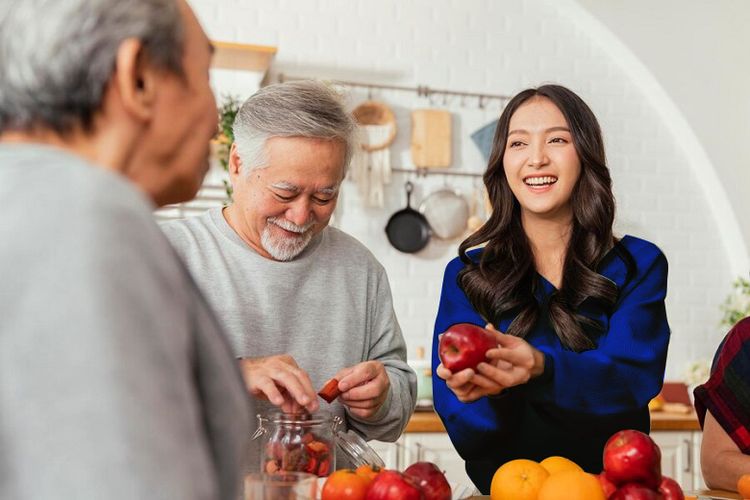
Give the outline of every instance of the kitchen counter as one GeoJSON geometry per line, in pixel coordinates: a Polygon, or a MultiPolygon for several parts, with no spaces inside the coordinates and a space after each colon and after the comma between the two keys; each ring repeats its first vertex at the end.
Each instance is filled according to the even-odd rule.
{"type": "MultiPolygon", "coordinates": [[[[708,498],[725,499],[729,500],[734,499],[740,499],[740,496],[736,493],[717,490],[700,490],[702,491],[689,492],[691,491],[686,492],[686,500],[694,499],[698,496],[698,498],[708,498]]],[[[489,500],[490,496],[475,496],[465,499],[468,500],[480,500],[485,499],[489,500]]]]}
{"type": "MultiPolygon", "coordinates": [[[[686,431],[701,430],[695,413],[691,412],[687,414],[660,412],[652,412],[651,417],[651,431],[686,431]]],[[[446,432],[440,419],[433,410],[421,410],[414,413],[406,427],[405,432],[411,433],[446,432]]]]}

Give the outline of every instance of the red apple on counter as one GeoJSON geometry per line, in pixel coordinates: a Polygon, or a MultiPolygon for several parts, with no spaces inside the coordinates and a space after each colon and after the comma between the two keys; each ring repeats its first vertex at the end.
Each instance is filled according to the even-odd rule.
{"type": "Polygon", "coordinates": [[[447,369],[454,373],[467,368],[475,369],[480,362],[486,361],[485,353],[490,349],[497,346],[497,341],[492,332],[473,324],[465,323],[459,323],[451,326],[440,337],[438,351],[441,362],[447,369]]]}
{"type": "Polygon", "coordinates": [[[649,488],[641,484],[633,483],[626,483],[619,488],[610,498],[610,500],[662,500],[661,495],[649,488]]]}
{"type": "Polygon", "coordinates": [[[609,480],[619,486],[625,483],[640,483],[655,491],[661,483],[661,453],[658,447],[648,435],[635,430],[622,430],[611,436],[605,445],[603,453],[604,469],[609,480]]]}
{"type": "Polygon", "coordinates": [[[602,472],[597,476],[605,496],[608,500],[614,493],[617,489],[616,485],[606,476],[606,472],[602,472]]]}
{"type": "Polygon", "coordinates": [[[404,470],[404,475],[414,480],[420,487],[424,496],[424,500],[451,500],[452,496],[452,490],[450,485],[442,471],[433,463],[429,462],[416,462],[404,470]]]}
{"type": "Polygon", "coordinates": [[[664,476],[663,476],[660,484],[658,490],[662,495],[665,500],[684,500],[685,498],[684,494],[680,486],[674,479],[664,476]]]}
{"type": "Polygon", "coordinates": [[[410,478],[396,471],[390,470],[384,470],[379,473],[370,486],[364,500],[422,500],[423,496],[422,492],[418,485],[410,478]]]}

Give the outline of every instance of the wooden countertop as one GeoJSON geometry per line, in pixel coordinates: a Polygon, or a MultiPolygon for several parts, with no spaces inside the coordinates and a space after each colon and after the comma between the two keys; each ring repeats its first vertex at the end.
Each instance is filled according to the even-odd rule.
{"type": "MultiPolygon", "coordinates": [[[[694,412],[684,414],[661,412],[652,412],[651,417],[651,431],[686,431],[701,430],[694,412]]],[[[431,410],[427,411],[419,411],[415,412],[406,427],[405,432],[410,433],[445,432],[445,428],[437,415],[431,410]]]]}
{"type": "MultiPolygon", "coordinates": [[[[701,495],[697,498],[709,498],[713,497],[719,499],[736,499],[740,500],[741,498],[737,493],[715,490],[703,490],[699,491],[690,491],[686,492],[686,500],[696,499],[696,496],[701,495]]],[[[475,496],[469,497],[465,500],[480,500],[489,499],[489,496],[475,496]]]]}

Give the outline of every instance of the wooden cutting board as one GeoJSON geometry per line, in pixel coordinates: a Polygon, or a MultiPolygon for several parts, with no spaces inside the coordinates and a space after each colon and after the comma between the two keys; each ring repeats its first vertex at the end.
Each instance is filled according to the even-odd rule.
{"type": "Polygon", "coordinates": [[[412,112],[412,131],[411,148],[412,160],[416,168],[445,168],[451,165],[451,113],[445,110],[431,109],[419,109],[412,112]]]}

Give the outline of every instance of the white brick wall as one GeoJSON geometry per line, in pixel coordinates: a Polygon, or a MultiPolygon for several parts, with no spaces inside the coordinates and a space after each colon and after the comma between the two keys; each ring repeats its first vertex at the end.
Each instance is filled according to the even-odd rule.
{"type": "MultiPolygon", "coordinates": [[[[668,308],[673,334],[666,377],[680,379],[689,360],[711,357],[720,338],[718,305],[727,293],[732,278],[725,245],[699,180],[690,168],[680,136],[676,138],[639,87],[617,62],[608,58],[606,48],[557,3],[541,1],[445,0],[381,1],[309,0],[192,0],[193,5],[212,39],[274,45],[279,48],[273,71],[295,75],[312,76],[506,94],[545,82],[559,82],[579,92],[597,114],[604,130],[618,205],[617,231],[651,239],[661,247],[670,261],[668,308]]],[[[346,184],[336,224],[365,243],[386,267],[390,276],[396,310],[412,357],[417,346],[429,346],[444,264],[455,255],[458,242],[435,242],[418,255],[403,255],[389,246],[383,231],[389,215],[404,205],[403,184],[408,175],[395,173],[393,183],[386,191],[386,209],[363,209],[354,185],[346,184]]],[[[454,168],[481,172],[485,164],[468,135],[499,114],[497,105],[481,111],[475,103],[452,100],[444,107],[454,113],[454,168]]],[[[390,104],[398,116],[399,134],[392,148],[392,164],[409,167],[409,110],[430,105],[427,100],[410,94],[381,91],[373,96],[390,104]]],[[[469,192],[473,185],[472,179],[431,177],[417,181],[416,202],[445,182],[469,192]]],[[[352,105],[366,98],[366,92],[352,92],[352,105]]]]}

